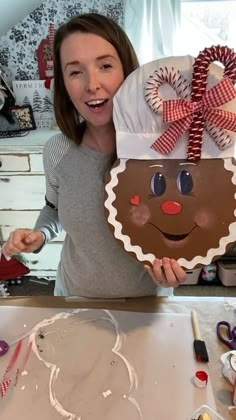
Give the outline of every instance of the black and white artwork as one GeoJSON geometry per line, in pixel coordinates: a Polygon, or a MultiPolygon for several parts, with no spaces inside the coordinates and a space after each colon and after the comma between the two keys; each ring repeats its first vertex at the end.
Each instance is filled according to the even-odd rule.
{"type": "MultiPolygon", "coordinates": [[[[83,0],[78,1],[74,0],[47,0],[3,36],[0,39],[0,65],[8,80],[35,80],[39,79],[36,51],[41,40],[47,37],[48,33],[49,24],[53,23],[56,29],[63,23],[73,16],[87,12],[98,12],[112,18],[122,25],[123,23],[123,0],[89,0],[91,1],[83,0]]],[[[50,104],[42,104],[42,106],[47,106],[50,104]]]]}

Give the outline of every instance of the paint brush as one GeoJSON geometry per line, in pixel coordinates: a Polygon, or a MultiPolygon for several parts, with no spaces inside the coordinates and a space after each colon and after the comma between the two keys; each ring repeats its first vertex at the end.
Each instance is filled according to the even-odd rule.
{"type": "Polygon", "coordinates": [[[208,354],[205,342],[201,339],[201,337],[198,320],[196,311],[192,310],[191,314],[193,330],[194,334],[194,343],[193,343],[195,354],[197,361],[202,362],[208,362],[209,360],[208,354]]]}

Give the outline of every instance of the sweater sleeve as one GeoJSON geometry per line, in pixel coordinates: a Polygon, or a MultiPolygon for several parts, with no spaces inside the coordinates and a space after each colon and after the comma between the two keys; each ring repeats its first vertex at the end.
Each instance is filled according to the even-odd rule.
{"type": "Polygon", "coordinates": [[[59,188],[56,169],[58,164],[66,153],[70,146],[70,143],[66,137],[60,134],[51,138],[46,144],[43,151],[43,161],[46,183],[46,194],[45,198],[46,204],[41,211],[34,227],[35,230],[40,230],[45,234],[46,242],[48,242],[57,237],[62,230],[58,215],[58,188],[59,188]]]}
{"type": "Polygon", "coordinates": [[[45,242],[48,242],[57,237],[62,230],[62,227],[59,221],[57,208],[56,210],[52,208],[47,205],[45,205],[41,211],[37,220],[34,227],[34,230],[39,230],[44,233],[45,237],[45,242]]]}

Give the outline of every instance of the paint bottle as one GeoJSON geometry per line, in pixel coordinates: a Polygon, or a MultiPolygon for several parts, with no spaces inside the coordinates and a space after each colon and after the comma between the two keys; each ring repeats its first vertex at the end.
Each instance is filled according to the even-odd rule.
{"type": "Polygon", "coordinates": [[[201,276],[203,280],[208,281],[214,281],[216,278],[216,273],[217,267],[216,263],[212,263],[208,265],[207,265],[202,268],[202,271],[201,276]]]}

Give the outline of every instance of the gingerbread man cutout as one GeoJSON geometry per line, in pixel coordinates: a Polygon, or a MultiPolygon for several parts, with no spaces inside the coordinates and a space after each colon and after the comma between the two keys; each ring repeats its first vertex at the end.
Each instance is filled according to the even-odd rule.
{"type": "Polygon", "coordinates": [[[236,240],[236,167],[234,161],[235,156],[236,110],[236,55],[230,48],[217,46],[205,49],[194,61],[191,57],[169,57],[146,64],[131,74],[114,98],[114,117],[117,139],[117,160],[112,169],[106,187],[105,209],[109,225],[116,238],[125,249],[140,261],[146,263],[153,263],[155,258],[169,257],[175,259],[184,267],[188,269],[207,264],[224,254],[236,240]],[[218,60],[224,68],[214,63],[218,60]]]}

